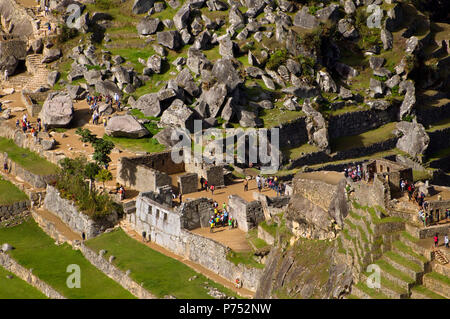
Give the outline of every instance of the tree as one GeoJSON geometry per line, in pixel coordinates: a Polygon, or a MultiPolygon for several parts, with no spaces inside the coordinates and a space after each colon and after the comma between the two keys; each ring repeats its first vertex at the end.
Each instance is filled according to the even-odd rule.
{"type": "Polygon", "coordinates": [[[90,189],[92,189],[94,187],[92,186],[97,174],[98,174],[101,169],[97,163],[96,163],[91,162],[87,164],[84,169],[84,176],[90,180],[90,189]]]}
{"type": "Polygon", "coordinates": [[[96,176],[96,180],[103,183],[103,188],[105,188],[105,182],[110,181],[113,179],[112,173],[106,169],[101,169],[96,176]]]}
{"type": "Polygon", "coordinates": [[[113,142],[102,139],[104,138],[99,138],[94,134],[91,133],[89,129],[78,128],[75,133],[80,136],[80,140],[84,143],[90,143],[94,149],[93,159],[98,165],[105,166],[111,161],[109,155],[115,146],[113,142]]]}

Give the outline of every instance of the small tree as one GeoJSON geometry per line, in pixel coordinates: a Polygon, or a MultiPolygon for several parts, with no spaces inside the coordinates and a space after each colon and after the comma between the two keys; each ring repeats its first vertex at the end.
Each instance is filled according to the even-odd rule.
{"type": "Polygon", "coordinates": [[[105,182],[110,181],[113,179],[112,173],[106,169],[101,169],[95,177],[96,180],[103,183],[103,188],[105,188],[105,182]]]}
{"type": "Polygon", "coordinates": [[[102,139],[104,138],[99,138],[94,134],[91,133],[89,129],[78,128],[75,133],[80,136],[80,140],[84,143],[90,143],[94,149],[93,160],[99,165],[104,166],[111,162],[109,155],[114,147],[115,146],[113,142],[102,139]]]}
{"type": "Polygon", "coordinates": [[[90,180],[90,189],[92,190],[94,181],[101,168],[100,168],[98,164],[90,162],[90,163],[87,164],[84,169],[84,176],[90,180]]]}

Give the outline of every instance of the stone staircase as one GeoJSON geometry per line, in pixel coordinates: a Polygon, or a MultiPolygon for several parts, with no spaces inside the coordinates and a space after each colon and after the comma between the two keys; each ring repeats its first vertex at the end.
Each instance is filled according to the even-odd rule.
{"type": "Polygon", "coordinates": [[[10,77],[4,84],[7,87],[11,87],[18,91],[26,91],[33,92],[42,87],[48,87],[47,80],[49,72],[45,64],[41,63],[43,56],[42,54],[31,54],[26,57],[26,62],[27,72],[10,77]]]}
{"type": "Polygon", "coordinates": [[[419,239],[415,238],[411,226],[400,228],[400,218],[386,216],[384,212],[380,213],[376,208],[354,208],[346,218],[344,228],[338,240],[341,254],[345,253],[347,258],[352,258],[355,269],[360,273],[359,278],[353,285],[348,299],[435,299],[450,298],[450,267],[436,262],[438,255],[418,244],[419,239]],[[366,271],[366,267],[371,264],[379,267],[380,275],[380,283],[379,288],[369,288],[368,279],[374,273],[366,271]]]}

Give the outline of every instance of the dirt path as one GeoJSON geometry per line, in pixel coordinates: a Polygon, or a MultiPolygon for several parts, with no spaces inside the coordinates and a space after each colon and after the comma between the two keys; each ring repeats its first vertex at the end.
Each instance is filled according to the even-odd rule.
{"type": "MultiPolygon", "coordinates": [[[[249,298],[254,298],[254,292],[244,288],[239,289],[235,287],[233,283],[210,270],[196,263],[177,255],[166,249],[152,242],[147,242],[146,245],[151,248],[169,257],[177,260],[183,263],[213,281],[222,285],[227,288],[244,297],[249,298]]],[[[124,220],[120,224],[121,228],[132,238],[141,241],[141,236],[131,228],[129,224],[124,220]]]]}
{"type": "Polygon", "coordinates": [[[198,234],[204,237],[210,238],[225,245],[226,246],[237,252],[248,252],[252,250],[246,238],[246,233],[238,228],[229,229],[228,227],[222,227],[220,228],[216,228],[213,233],[210,232],[210,228],[198,228],[190,231],[193,233],[198,234]]]}
{"type": "Polygon", "coordinates": [[[42,208],[40,208],[33,211],[44,219],[53,223],[57,231],[66,238],[71,241],[79,240],[80,241],[82,240],[81,236],[73,231],[58,217],[52,213],[42,208]]]}

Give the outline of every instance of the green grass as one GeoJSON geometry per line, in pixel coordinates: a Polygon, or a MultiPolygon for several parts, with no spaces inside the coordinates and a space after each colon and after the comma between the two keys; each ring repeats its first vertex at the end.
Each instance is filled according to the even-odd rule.
{"type": "Polygon", "coordinates": [[[425,275],[426,276],[427,276],[436,280],[437,280],[450,287],[450,278],[439,273],[435,272],[431,272],[425,275]]]}
{"type": "Polygon", "coordinates": [[[277,223],[273,222],[269,224],[267,221],[264,221],[259,224],[259,226],[260,226],[266,231],[274,237],[276,237],[277,229],[278,226],[277,223]]]}
{"type": "Polygon", "coordinates": [[[421,285],[419,285],[411,288],[412,291],[415,291],[432,299],[448,299],[432,291],[421,285]]]}
{"type": "Polygon", "coordinates": [[[0,205],[10,205],[16,202],[19,202],[28,200],[28,196],[13,184],[9,181],[5,180],[0,177],[0,205]]]}
{"type": "Polygon", "coordinates": [[[264,109],[260,111],[259,117],[263,120],[264,127],[269,128],[281,125],[282,124],[291,122],[305,115],[303,111],[298,111],[280,110],[275,103],[275,108],[268,110],[264,109]]]}
{"type": "Polygon", "coordinates": [[[0,266],[0,299],[48,299],[45,295],[37,289],[0,266]],[[13,277],[10,279],[7,278],[8,275],[13,277]]]}
{"type": "Polygon", "coordinates": [[[389,139],[395,137],[392,132],[395,128],[396,123],[392,122],[370,131],[365,132],[359,135],[347,136],[336,139],[332,141],[332,149],[335,151],[343,151],[355,148],[362,147],[366,147],[389,139]]]}
{"type": "Polygon", "coordinates": [[[6,152],[9,158],[20,166],[34,174],[41,175],[47,175],[56,174],[57,166],[40,157],[40,156],[35,153],[23,148],[18,147],[13,140],[7,139],[0,136],[0,152],[6,152]]]}
{"type": "Polygon", "coordinates": [[[390,264],[384,260],[380,259],[375,262],[381,269],[400,279],[405,282],[409,283],[413,283],[416,281],[403,272],[395,268],[390,264]]]}
{"type": "Polygon", "coordinates": [[[111,140],[114,144],[131,151],[138,151],[151,153],[160,152],[164,150],[165,146],[161,144],[154,138],[146,138],[134,139],[123,137],[112,137],[105,134],[103,137],[106,140],[111,140]]]}
{"type": "Polygon", "coordinates": [[[34,274],[57,290],[67,298],[80,299],[88,298],[91,299],[114,299],[135,298],[131,294],[114,281],[105,275],[86,260],[80,251],[74,250],[69,244],[64,244],[59,246],[55,245],[54,240],[42,231],[34,220],[30,219],[17,226],[0,229],[0,242],[7,242],[16,248],[8,253],[23,266],[28,269],[32,268],[34,274]],[[67,268],[70,264],[75,264],[79,266],[81,271],[81,288],[68,288],[66,282],[70,273],[66,272],[67,268]]]}
{"type": "Polygon", "coordinates": [[[158,297],[161,298],[167,295],[172,295],[178,298],[188,299],[211,298],[204,287],[204,282],[208,282],[208,285],[215,287],[229,295],[235,296],[235,294],[220,285],[209,280],[179,261],[164,255],[131,238],[121,229],[116,230],[86,241],[86,245],[97,252],[103,249],[107,250],[105,258],[113,254],[117,259],[112,263],[124,271],[131,270],[130,277],[138,283],[142,283],[143,287],[158,297]],[[195,275],[198,277],[191,281],[187,280],[195,275]]]}
{"type": "Polygon", "coordinates": [[[417,272],[421,272],[422,271],[421,267],[417,264],[395,253],[391,251],[388,251],[384,253],[388,258],[394,261],[399,264],[400,264],[412,270],[417,272]]]}
{"type": "Polygon", "coordinates": [[[254,259],[254,253],[252,252],[239,252],[231,251],[227,254],[226,258],[230,261],[236,265],[237,265],[241,264],[249,267],[263,269],[264,265],[258,262],[254,259]]]}
{"type": "Polygon", "coordinates": [[[414,243],[420,242],[419,241],[419,239],[413,236],[406,231],[404,231],[400,233],[401,235],[402,236],[408,240],[414,243]]]}
{"type": "Polygon", "coordinates": [[[403,242],[399,241],[396,241],[392,244],[396,247],[403,252],[407,254],[408,254],[424,263],[428,262],[427,258],[423,256],[418,254],[412,250],[409,246],[405,245],[403,242]]]}
{"type": "Polygon", "coordinates": [[[368,287],[365,282],[360,282],[355,286],[371,297],[375,299],[390,299],[389,297],[380,292],[379,292],[376,290],[368,287]]]}
{"type": "Polygon", "coordinates": [[[305,155],[306,154],[317,152],[319,151],[319,148],[313,145],[306,143],[298,147],[292,148],[285,148],[281,149],[284,155],[291,159],[295,159],[305,155]]]}
{"type": "Polygon", "coordinates": [[[249,230],[247,234],[248,238],[247,236],[248,241],[252,244],[252,246],[256,248],[257,250],[262,249],[268,246],[268,243],[263,240],[264,239],[258,238],[258,232],[257,228],[252,228],[254,229],[249,230]]]}
{"type": "Polygon", "coordinates": [[[430,126],[426,131],[429,133],[435,132],[436,131],[445,129],[450,128],[450,118],[447,118],[431,125],[430,126]]]}

